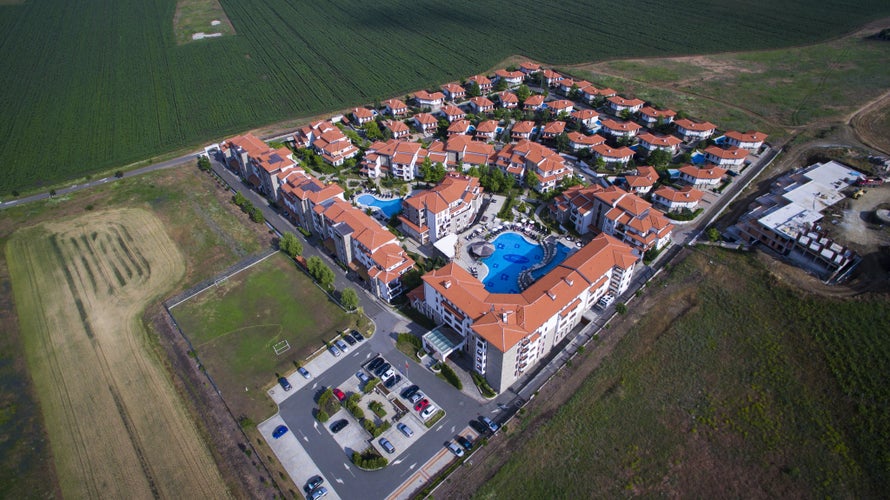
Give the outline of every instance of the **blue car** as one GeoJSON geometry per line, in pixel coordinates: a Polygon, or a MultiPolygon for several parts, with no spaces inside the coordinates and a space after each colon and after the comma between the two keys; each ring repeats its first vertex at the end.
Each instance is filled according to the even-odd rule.
{"type": "Polygon", "coordinates": [[[278,425],[274,430],[272,434],[273,439],[277,439],[279,438],[288,432],[288,428],[284,425],[278,425]]]}
{"type": "Polygon", "coordinates": [[[279,377],[278,382],[282,388],[286,391],[290,391],[292,387],[288,380],[284,377],[279,377]]]}

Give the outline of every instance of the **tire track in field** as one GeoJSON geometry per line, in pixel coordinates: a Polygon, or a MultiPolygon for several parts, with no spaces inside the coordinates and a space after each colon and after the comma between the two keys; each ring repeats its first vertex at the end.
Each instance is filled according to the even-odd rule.
{"type": "MultiPolygon", "coordinates": [[[[62,408],[62,413],[72,419],[76,420],[75,406],[71,398],[71,391],[59,360],[56,346],[48,336],[42,335],[39,337],[51,377],[53,389],[62,408]]],[[[74,445],[77,449],[75,455],[80,471],[91,471],[90,465],[86,460],[87,453],[85,446],[87,439],[79,426],[74,425],[74,432],[78,434],[78,439],[73,439],[74,445]]],[[[39,262],[34,252],[25,252],[28,260],[28,277],[35,285],[38,281],[34,271],[41,268],[45,263],[39,262]]],[[[100,489],[93,474],[86,474],[88,481],[87,488],[90,492],[90,497],[98,497],[100,489]]],[[[49,332],[50,330],[43,315],[36,315],[32,318],[39,322],[43,331],[49,332]]],[[[41,299],[37,286],[30,286],[30,293],[35,296],[34,303],[39,303],[41,299]]],[[[58,256],[54,251],[53,256],[58,256]]]]}

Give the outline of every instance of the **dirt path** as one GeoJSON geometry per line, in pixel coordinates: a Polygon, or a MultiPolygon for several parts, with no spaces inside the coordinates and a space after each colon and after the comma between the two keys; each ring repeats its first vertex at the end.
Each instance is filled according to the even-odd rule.
{"type": "Polygon", "coordinates": [[[10,238],[7,253],[27,358],[44,415],[63,496],[149,498],[153,497],[220,498],[229,495],[213,461],[147,340],[141,317],[144,307],[184,274],[184,259],[155,216],[143,210],[121,209],[43,224],[19,231],[10,238]]]}
{"type": "Polygon", "coordinates": [[[857,139],[864,144],[885,154],[890,155],[890,142],[889,131],[878,126],[883,119],[888,121],[887,116],[890,112],[890,90],[882,95],[866,104],[849,115],[846,122],[851,128],[857,139]]]}

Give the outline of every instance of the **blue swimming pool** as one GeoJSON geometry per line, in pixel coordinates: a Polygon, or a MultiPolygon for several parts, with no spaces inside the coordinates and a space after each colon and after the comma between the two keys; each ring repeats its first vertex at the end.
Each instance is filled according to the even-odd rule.
{"type": "Polygon", "coordinates": [[[381,199],[369,194],[363,194],[356,199],[358,203],[365,206],[371,206],[380,208],[386,216],[391,218],[395,215],[399,214],[402,210],[401,206],[402,198],[381,199]]]}
{"type": "Polygon", "coordinates": [[[691,160],[692,164],[696,165],[700,165],[705,163],[705,155],[700,152],[696,152],[691,155],[691,160]]]}
{"type": "MultiPolygon", "coordinates": [[[[518,279],[521,272],[541,262],[544,252],[542,245],[530,243],[517,233],[508,232],[500,235],[492,242],[495,248],[494,253],[481,261],[488,267],[488,273],[482,283],[490,293],[520,293],[518,279]]],[[[555,257],[543,268],[536,271],[532,274],[536,280],[554,268],[568,256],[572,250],[559,243],[555,257]]]]}

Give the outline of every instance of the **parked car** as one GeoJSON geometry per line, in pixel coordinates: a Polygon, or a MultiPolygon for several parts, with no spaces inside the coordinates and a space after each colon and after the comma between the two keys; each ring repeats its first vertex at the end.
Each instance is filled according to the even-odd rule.
{"type": "Polygon", "coordinates": [[[400,423],[395,427],[407,437],[412,437],[414,433],[413,432],[407,425],[403,423],[400,423]]]}
{"type": "Polygon", "coordinates": [[[432,404],[428,405],[430,406],[425,407],[421,413],[420,412],[420,417],[424,420],[428,419],[429,418],[438,411],[438,407],[432,404]]]}
{"type": "Polygon", "coordinates": [[[368,363],[367,368],[370,372],[373,372],[385,363],[385,360],[381,357],[377,357],[370,362],[368,363]]]}
{"type": "Polygon", "coordinates": [[[339,357],[341,353],[340,352],[336,345],[331,345],[329,346],[329,350],[335,357],[339,357]]]}
{"type": "Polygon", "coordinates": [[[351,335],[356,341],[361,342],[365,340],[365,338],[361,333],[356,330],[352,330],[351,335]]]}
{"type": "Polygon", "coordinates": [[[292,387],[288,380],[284,377],[279,377],[278,382],[282,388],[286,391],[291,391],[292,387]]]}
{"type": "Polygon", "coordinates": [[[419,412],[426,408],[430,404],[428,399],[422,399],[415,404],[414,409],[419,412]]]}
{"type": "Polygon", "coordinates": [[[389,378],[384,382],[384,386],[387,388],[391,388],[401,381],[402,379],[401,375],[397,374],[395,374],[395,375],[389,378]]]}
{"type": "Polygon", "coordinates": [[[320,486],[324,481],[322,477],[318,475],[314,475],[316,476],[311,477],[308,481],[304,487],[304,491],[308,493],[320,486]]]}
{"type": "Polygon", "coordinates": [[[338,338],[335,342],[335,345],[344,353],[348,352],[349,349],[347,344],[342,340],[338,338]]]}
{"type": "Polygon", "coordinates": [[[362,385],[362,387],[370,381],[370,378],[363,372],[365,371],[359,371],[355,374],[360,381],[362,385]]]}
{"type": "Polygon", "coordinates": [[[395,375],[395,371],[394,369],[390,367],[384,372],[379,377],[383,380],[385,380],[395,375]]]}
{"type": "Polygon", "coordinates": [[[330,428],[333,433],[337,433],[347,426],[349,422],[345,419],[341,419],[333,423],[330,427],[330,428]]]}
{"type": "Polygon", "coordinates": [[[347,334],[342,336],[343,340],[345,340],[348,345],[352,346],[356,344],[358,342],[350,335],[347,334]]]}
{"type": "Polygon", "coordinates": [[[389,454],[395,453],[396,449],[395,448],[390,441],[385,438],[381,437],[378,441],[382,448],[383,447],[389,454]]]}
{"type": "Polygon", "coordinates": [[[420,391],[416,392],[410,396],[409,400],[412,404],[416,403],[426,397],[425,396],[421,391],[420,391]]]}
{"type": "Polygon", "coordinates": [[[307,380],[311,378],[311,376],[310,372],[306,369],[302,367],[299,367],[297,372],[307,380]]]}
{"type": "Polygon", "coordinates": [[[469,451],[473,448],[473,444],[467,437],[460,435],[456,437],[456,441],[464,448],[469,451]]]}
{"type": "Polygon", "coordinates": [[[464,450],[453,442],[451,441],[450,441],[446,443],[446,447],[459,458],[464,456],[464,450]]]}
{"type": "Polygon", "coordinates": [[[492,421],[492,420],[485,416],[480,416],[479,419],[489,430],[492,433],[497,431],[499,427],[499,425],[492,421]]]}
{"type": "Polygon", "coordinates": [[[345,401],[346,397],[345,393],[341,390],[338,388],[333,388],[332,392],[337,399],[341,402],[345,401]]]}
{"type": "Polygon", "coordinates": [[[311,491],[307,497],[307,500],[317,500],[327,495],[327,489],[323,486],[319,486],[319,487],[311,491]]]}
{"type": "Polygon", "coordinates": [[[374,372],[376,376],[380,377],[387,371],[391,369],[391,365],[390,364],[385,362],[377,368],[374,372]]]}
{"type": "Polygon", "coordinates": [[[401,395],[404,399],[408,399],[420,389],[417,385],[411,385],[402,391],[401,395]]]}
{"type": "Polygon", "coordinates": [[[288,428],[284,425],[278,425],[273,431],[272,436],[275,440],[279,438],[288,432],[288,428]]]}

